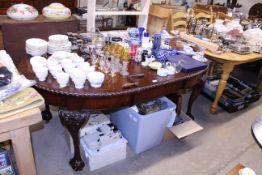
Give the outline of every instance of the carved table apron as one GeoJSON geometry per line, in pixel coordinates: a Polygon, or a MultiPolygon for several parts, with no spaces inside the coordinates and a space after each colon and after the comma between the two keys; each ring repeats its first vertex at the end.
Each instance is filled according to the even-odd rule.
{"type": "MultiPolygon", "coordinates": [[[[71,80],[66,88],[59,88],[59,86],[55,79],[49,74],[46,81],[41,82],[37,80],[31,68],[28,57],[23,59],[18,67],[20,72],[30,79],[35,79],[38,83],[34,86],[45,99],[47,104],[58,106],[60,107],[59,116],[63,125],[67,128],[73,139],[74,147],[74,157],[69,162],[74,170],[81,170],[85,165],[82,159],[81,159],[79,143],[79,130],[88,119],[88,115],[78,110],[84,109],[101,110],[130,106],[140,102],[144,102],[158,97],[167,95],[172,100],[179,103],[178,106],[177,112],[180,113],[181,100],[181,96],[177,95],[180,90],[192,88],[193,90],[188,103],[188,109],[187,113],[193,120],[194,118],[191,112],[192,105],[194,101],[199,94],[204,85],[203,78],[205,75],[206,69],[190,73],[178,73],[174,75],[166,77],[161,77],[157,76],[156,71],[141,67],[140,65],[132,62],[128,65],[128,68],[130,75],[142,73],[145,75],[141,78],[132,79],[139,85],[128,89],[123,89],[122,86],[125,83],[130,83],[130,79],[117,74],[114,78],[107,75],[101,88],[92,88],[87,80],[83,89],[75,89],[72,81],[71,80]],[[153,84],[152,80],[157,80],[157,82],[153,84]]],[[[51,114],[48,107],[44,114],[51,114]]]]}

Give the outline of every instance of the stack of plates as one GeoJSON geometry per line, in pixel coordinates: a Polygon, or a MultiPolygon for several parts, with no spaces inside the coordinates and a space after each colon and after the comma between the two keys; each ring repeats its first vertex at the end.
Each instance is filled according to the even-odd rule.
{"type": "Polygon", "coordinates": [[[49,36],[48,49],[48,53],[51,54],[52,54],[58,51],[62,51],[71,52],[71,49],[72,45],[70,41],[68,40],[68,36],[64,35],[59,35],[59,34],[57,35],[53,35],[49,36]]]}
{"type": "Polygon", "coordinates": [[[36,38],[31,38],[26,40],[26,53],[31,55],[34,56],[39,56],[43,55],[47,53],[47,45],[48,45],[46,41],[42,39],[36,38]]]}

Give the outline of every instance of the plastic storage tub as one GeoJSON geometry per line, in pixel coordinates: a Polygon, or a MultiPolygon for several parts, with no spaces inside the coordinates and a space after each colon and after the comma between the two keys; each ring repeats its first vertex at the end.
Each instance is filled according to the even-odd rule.
{"type": "Polygon", "coordinates": [[[171,118],[174,120],[176,116],[176,111],[175,113],[176,106],[173,102],[165,97],[162,97],[161,100],[167,102],[167,108],[147,115],[141,115],[131,108],[126,108],[113,113],[111,113],[111,120],[118,128],[121,132],[123,136],[127,139],[129,145],[133,151],[137,154],[147,150],[160,144],[163,138],[164,133],[171,118]]]}

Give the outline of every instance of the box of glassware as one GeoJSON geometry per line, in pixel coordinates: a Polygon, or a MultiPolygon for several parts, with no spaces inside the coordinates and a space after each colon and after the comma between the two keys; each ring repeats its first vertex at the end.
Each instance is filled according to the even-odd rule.
{"type": "Polygon", "coordinates": [[[111,123],[106,115],[102,114],[91,114],[90,118],[86,126],[81,130],[80,135],[81,137],[80,142],[86,157],[89,162],[89,166],[91,171],[105,166],[126,158],[126,150],[127,142],[125,138],[123,138],[121,132],[111,123]]]}

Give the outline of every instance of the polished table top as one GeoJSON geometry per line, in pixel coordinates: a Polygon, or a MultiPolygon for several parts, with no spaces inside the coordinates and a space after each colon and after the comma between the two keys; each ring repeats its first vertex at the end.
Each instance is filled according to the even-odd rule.
{"type": "Polygon", "coordinates": [[[25,58],[18,67],[19,71],[23,74],[30,79],[35,79],[38,81],[35,86],[40,93],[47,99],[50,104],[61,106],[68,106],[67,100],[70,100],[70,106],[73,107],[74,106],[73,102],[74,97],[82,97],[75,101],[79,104],[83,99],[81,107],[89,107],[93,109],[101,109],[115,107],[120,107],[130,105],[138,102],[147,100],[172,93],[178,90],[192,87],[192,86],[197,83],[192,80],[199,80],[207,69],[190,73],[178,73],[172,76],[162,77],[157,76],[156,71],[149,68],[144,68],[140,65],[131,61],[128,68],[130,75],[138,74],[142,73],[145,75],[141,78],[133,78],[134,81],[138,82],[138,86],[126,89],[122,88],[123,84],[130,82],[129,78],[118,74],[114,78],[107,74],[101,88],[92,88],[87,80],[83,89],[75,89],[74,85],[72,81],[70,81],[68,86],[64,88],[59,88],[59,86],[55,79],[49,74],[46,81],[41,82],[39,81],[36,78],[32,70],[29,62],[29,58],[25,58]],[[97,105],[97,102],[102,102],[102,104],[97,105]],[[153,80],[158,80],[154,84],[153,80]],[[51,99],[51,95],[56,98],[51,99]],[[109,98],[112,101],[108,101],[109,98]]]}
{"type": "Polygon", "coordinates": [[[242,54],[242,55],[237,53],[231,52],[227,52],[220,54],[215,54],[209,51],[205,51],[205,56],[209,57],[208,58],[212,57],[210,58],[215,58],[217,60],[229,61],[240,62],[249,62],[258,60],[262,58],[262,54],[254,53],[246,54],[242,54]]]}

